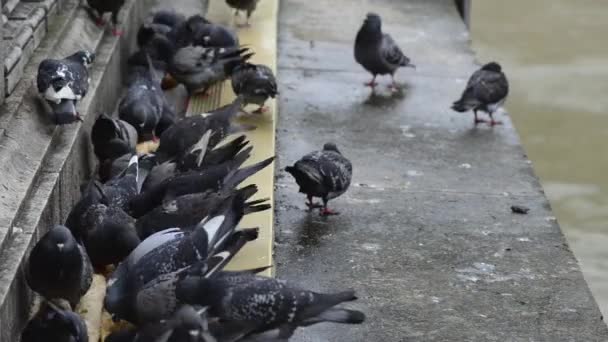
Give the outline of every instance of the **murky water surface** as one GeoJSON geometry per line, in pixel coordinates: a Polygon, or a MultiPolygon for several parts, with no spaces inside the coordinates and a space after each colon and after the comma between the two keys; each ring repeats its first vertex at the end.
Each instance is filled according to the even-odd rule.
{"type": "Polygon", "coordinates": [[[608,315],[608,45],[605,40],[608,29],[608,2],[595,0],[484,0],[473,1],[472,28],[473,43],[481,61],[495,60],[500,61],[510,80],[512,90],[507,107],[552,204],[562,228],[582,266],[586,278],[605,316],[608,315]]]}

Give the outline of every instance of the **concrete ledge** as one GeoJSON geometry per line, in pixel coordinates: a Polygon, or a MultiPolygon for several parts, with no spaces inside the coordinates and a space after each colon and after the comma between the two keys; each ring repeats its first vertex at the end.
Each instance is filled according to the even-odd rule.
{"type": "Polygon", "coordinates": [[[13,94],[0,109],[0,171],[3,176],[0,180],[0,209],[0,342],[15,342],[28,316],[32,295],[25,285],[21,272],[24,257],[40,235],[53,224],[63,222],[73,204],[79,195],[79,187],[82,181],[90,176],[95,166],[87,132],[92,126],[96,113],[101,111],[112,112],[120,95],[122,78],[130,47],[134,45],[136,30],[148,9],[157,2],[149,0],[127,1],[119,18],[126,34],[120,39],[107,35],[91,21],[83,10],[76,7],[77,0],[67,1],[66,12],[60,12],[57,19],[50,26],[49,33],[25,68],[25,77],[17,86],[13,94]],[[61,127],[52,126],[40,113],[33,82],[40,61],[48,57],[63,57],[66,53],[83,48],[96,51],[97,59],[91,71],[91,87],[89,93],[79,106],[79,112],[86,114],[84,123],[61,127]]]}

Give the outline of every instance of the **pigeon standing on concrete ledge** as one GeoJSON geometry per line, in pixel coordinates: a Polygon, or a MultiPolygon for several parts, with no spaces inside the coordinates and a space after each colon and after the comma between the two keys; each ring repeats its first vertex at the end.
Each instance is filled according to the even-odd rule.
{"type": "Polygon", "coordinates": [[[239,13],[239,11],[246,11],[247,17],[245,26],[248,26],[251,15],[255,10],[259,1],[260,0],[226,0],[226,3],[231,7],[235,9],[235,18],[239,13]]]}
{"type": "Polygon", "coordinates": [[[106,25],[103,19],[103,14],[109,12],[111,13],[111,18],[113,25],[112,31],[113,35],[118,36],[122,35],[122,31],[118,29],[118,15],[121,8],[124,4],[126,0],[87,0],[89,13],[92,17],[96,19],[97,25],[102,26],[106,25]],[[91,13],[91,9],[97,13],[91,13]]]}
{"type": "Polygon", "coordinates": [[[45,234],[34,247],[29,257],[26,273],[26,280],[31,289],[40,294],[48,300],[59,298],[69,301],[73,309],[88,289],[92,281],[92,266],[84,248],[77,242],[68,228],[58,225],[45,234]]]}
{"type": "Polygon", "coordinates": [[[504,103],[508,95],[509,89],[508,81],[499,64],[495,62],[491,62],[474,72],[470,78],[464,91],[460,99],[452,104],[452,109],[459,112],[465,112],[473,109],[475,124],[486,121],[478,118],[477,111],[485,111],[490,117],[489,125],[493,126],[502,122],[495,121],[493,115],[504,103]]]}
{"type": "Polygon", "coordinates": [[[335,144],[331,143],[326,143],[323,147],[323,151],[316,151],[304,156],[292,166],[287,167],[285,170],[293,176],[300,188],[300,192],[306,194],[308,199],[307,205],[312,210],[320,205],[313,203],[313,197],[321,197],[323,201],[321,215],[333,215],[338,213],[330,210],[327,206],[328,201],[341,195],[347,190],[351,182],[352,174],[352,165],[350,161],[342,155],[335,144]]]}
{"type": "Polygon", "coordinates": [[[374,89],[377,84],[375,81],[377,75],[383,75],[390,74],[393,82],[391,88],[397,90],[398,86],[393,76],[399,67],[415,67],[396,44],[390,35],[382,32],[382,23],[379,15],[372,13],[368,13],[366,18],[356,37],[354,50],[355,60],[373,75],[373,79],[366,84],[374,89]]]}
{"type": "Polygon", "coordinates": [[[236,95],[242,95],[244,98],[244,105],[251,104],[255,104],[260,107],[253,113],[262,113],[266,111],[264,104],[268,98],[275,98],[278,93],[276,80],[271,69],[264,65],[259,65],[246,63],[237,67],[232,74],[232,88],[236,95]]]}
{"type": "Polygon", "coordinates": [[[62,60],[48,59],[42,61],[39,66],[37,78],[37,88],[40,95],[51,108],[52,116],[56,124],[68,124],[77,121],[82,121],[82,118],[76,110],[76,103],[86,95],[89,87],[89,77],[88,68],[95,58],[94,54],[87,51],[80,51],[62,60]]]}

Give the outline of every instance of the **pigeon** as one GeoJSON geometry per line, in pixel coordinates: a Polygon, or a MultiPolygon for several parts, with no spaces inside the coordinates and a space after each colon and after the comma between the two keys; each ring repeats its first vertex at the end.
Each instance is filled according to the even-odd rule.
{"type": "Polygon", "coordinates": [[[399,67],[409,67],[416,68],[411,62],[409,58],[405,56],[389,34],[383,33],[381,27],[382,25],[380,16],[374,13],[368,13],[364,22],[356,37],[354,50],[355,60],[374,76],[372,80],[365,84],[375,90],[376,82],[375,82],[377,75],[383,75],[390,74],[392,79],[392,89],[397,91],[398,87],[393,76],[399,67]]]}
{"type": "Polygon", "coordinates": [[[232,333],[244,337],[253,333],[260,333],[276,329],[278,337],[289,338],[296,328],[324,322],[329,322],[349,324],[360,324],[365,320],[365,316],[362,312],[334,307],[340,303],[357,300],[354,291],[350,290],[338,293],[328,294],[314,292],[302,289],[278,279],[260,276],[230,277],[226,280],[221,274],[216,277],[206,277],[195,275],[188,275],[177,284],[176,293],[178,299],[182,302],[195,305],[208,306],[210,317],[216,317],[226,324],[231,326],[232,333]]]}
{"type": "Polygon", "coordinates": [[[37,88],[40,95],[50,107],[53,118],[56,124],[60,125],[72,123],[76,121],[84,121],[76,109],[76,103],[85,96],[88,90],[90,82],[88,68],[93,62],[95,58],[95,54],[83,50],[75,53],[62,60],[52,59],[46,59],[41,62],[38,69],[37,82],[37,88]]]}
{"type": "Polygon", "coordinates": [[[30,288],[48,300],[55,299],[66,299],[74,309],[80,299],[88,290],[92,281],[92,266],[84,248],[75,239],[69,229],[64,226],[57,225],[46,233],[34,247],[29,257],[26,272],[26,280],[30,288]]]}
{"type": "Polygon", "coordinates": [[[134,323],[141,322],[153,322],[166,317],[178,307],[173,290],[177,282],[196,263],[195,274],[211,274],[220,270],[247,242],[257,238],[258,229],[246,229],[235,231],[237,225],[245,213],[245,198],[233,195],[230,199],[218,205],[208,217],[202,220],[191,232],[173,228],[150,235],[120,264],[109,280],[104,306],[117,319],[124,319],[134,323]]]}
{"type": "Polygon", "coordinates": [[[235,18],[239,13],[239,11],[246,11],[247,16],[247,20],[245,26],[248,26],[251,15],[255,10],[259,1],[260,0],[226,0],[226,3],[231,7],[235,9],[235,18]]]}
{"type": "Polygon", "coordinates": [[[138,138],[135,128],[126,121],[113,119],[105,114],[100,114],[94,124],[91,131],[91,138],[95,154],[101,163],[109,159],[112,160],[122,156],[128,153],[134,154],[138,138]]]}
{"type": "Polygon", "coordinates": [[[193,46],[226,48],[239,46],[239,41],[238,36],[235,31],[230,28],[223,25],[212,23],[200,15],[193,15],[184,22],[176,26],[167,36],[169,40],[174,41],[177,48],[180,48],[192,45],[193,46]]]}
{"type": "Polygon", "coordinates": [[[338,213],[328,209],[327,205],[328,201],[342,195],[348,188],[351,182],[352,174],[352,165],[350,161],[342,155],[335,144],[331,143],[325,143],[322,151],[316,151],[308,154],[303,157],[292,166],[287,167],[285,170],[293,176],[300,188],[299,191],[307,195],[308,200],[307,205],[311,210],[320,205],[313,203],[313,197],[321,197],[323,201],[321,215],[334,215],[338,213]]]}
{"type": "Polygon", "coordinates": [[[492,126],[502,123],[499,121],[495,121],[493,115],[498,109],[502,107],[508,95],[509,89],[508,81],[499,63],[494,62],[490,62],[472,74],[460,99],[452,104],[452,109],[459,112],[466,112],[473,109],[475,125],[486,121],[477,117],[477,111],[483,111],[489,114],[490,120],[489,124],[492,126]]]}
{"type": "Polygon", "coordinates": [[[118,29],[118,15],[121,8],[124,4],[126,0],[86,0],[89,6],[87,9],[90,15],[95,18],[96,22],[100,27],[105,25],[103,18],[104,13],[110,12],[113,26],[112,32],[114,36],[121,36],[123,32],[118,29]]]}
{"type": "Polygon", "coordinates": [[[97,181],[93,180],[82,188],[80,200],[73,206],[65,222],[65,226],[69,229],[76,240],[81,242],[86,233],[87,227],[82,224],[82,218],[86,211],[93,205],[100,203],[104,197],[102,187],[104,186],[97,181]]]}
{"type": "Polygon", "coordinates": [[[208,324],[206,321],[206,316],[204,312],[200,313],[189,305],[182,305],[171,318],[160,322],[160,324],[156,323],[147,324],[138,331],[137,336],[133,342],[199,342],[203,341],[210,342],[215,340],[207,330],[208,324]]]}
{"type": "Polygon", "coordinates": [[[169,66],[169,72],[177,81],[185,86],[190,96],[199,91],[204,93],[215,84],[223,81],[230,77],[234,68],[248,60],[254,54],[249,52],[249,48],[233,47],[210,47],[208,48],[196,45],[190,45],[178,49],[172,57],[169,66]]]}
{"type": "Polygon", "coordinates": [[[108,265],[117,264],[129,255],[131,251],[137,247],[140,242],[135,226],[135,220],[127,214],[121,209],[113,206],[109,206],[100,203],[92,206],[88,209],[83,218],[83,223],[88,228],[83,240],[84,245],[94,267],[101,269],[108,265]]]}
{"type": "Polygon", "coordinates": [[[246,179],[272,163],[275,157],[270,157],[255,164],[239,169],[237,169],[241,162],[236,160],[235,165],[230,165],[230,162],[210,168],[204,171],[194,171],[176,175],[165,180],[157,186],[134,197],[130,200],[129,207],[129,213],[134,217],[139,218],[153,209],[180,196],[208,191],[217,191],[221,189],[225,191],[232,190],[246,179]]]}
{"type": "MultiPolygon", "coordinates": [[[[136,225],[138,234],[142,239],[161,230],[173,227],[179,227],[185,229],[194,225],[209,215],[210,212],[220,203],[228,200],[233,196],[241,196],[245,198],[249,198],[255,194],[258,190],[256,186],[252,184],[236,191],[232,190],[216,192],[208,192],[184,195],[162,204],[138,219],[136,225]]],[[[244,213],[247,214],[266,210],[270,209],[270,205],[262,203],[265,200],[245,203],[244,213]]]]}
{"type": "Polygon", "coordinates": [[[171,32],[181,26],[187,21],[184,15],[179,13],[172,9],[161,8],[161,9],[151,11],[140,27],[137,34],[137,44],[140,48],[146,46],[154,36],[159,35],[169,37],[171,32]]]}
{"type": "Polygon", "coordinates": [[[235,123],[234,119],[240,111],[243,103],[243,97],[237,97],[232,103],[212,111],[203,115],[193,115],[180,120],[164,131],[160,138],[160,143],[156,153],[159,164],[168,160],[181,158],[190,151],[195,144],[200,141],[204,134],[210,129],[212,134],[208,143],[208,149],[213,148],[228,135],[254,129],[254,127],[235,123]]]}
{"type": "Polygon", "coordinates": [[[102,197],[105,204],[118,207],[126,211],[129,209],[129,204],[132,199],[133,198],[138,195],[138,174],[139,170],[138,157],[137,155],[132,155],[127,168],[118,176],[107,182],[101,189],[102,197]]]}
{"type": "Polygon", "coordinates": [[[246,147],[249,143],[244,135],[241,135],[227,143],[221,143],[211,150],[205,151],[201,149],[201,146],[194,145],[187,154],[178,160],[177,165],[177,169],[181,172],[185,172],[193,170],[203,170],[210,167],[226,163],[231,161],[238,160],[239,156],[246,152],[246,158],[249,158],[252,147],[246,147]]]}
{"type": "Polygon", "coordinates": [[[119,103],[118,111],[120,119],[125,121],[132,125],[137,131],[140,141],[159,140],[155,135],[155,130],[162,117],[166,107],[166,100],[160,85],[161,80],[151,66],[147,72],[140,72],[139,75],[132,78],[132,82],[128,88],[126,93],[119,103]]]}
{"type": "Polygon", "coordinates": [[[50,302],[42,303],[41,308],[27,324],[21,335],[21,342],[45,342],[49,341],[58,342],[88,342],[87,328],[83,319],[77,314],[68,309],[64,309],[50,302]]]}
{"type": "Polygon", "coordinates": [[[260,107],[253,113],[262,113],[266,110],[264,104],[268,98],[275,98],[278,93],[276,80],[271,69],[264,65],[246,63],[236,67],[232,75],[231,81],[233,90],[236,95],[242,95],[244,98],[244,105],[251,104],[255,104],[260,107]]]}

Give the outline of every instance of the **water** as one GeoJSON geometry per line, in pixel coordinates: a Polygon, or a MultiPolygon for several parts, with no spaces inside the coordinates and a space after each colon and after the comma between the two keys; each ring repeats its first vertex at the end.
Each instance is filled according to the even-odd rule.
{"type": "Polygon", "coordinates": [[[511,84],[511,92],[507,107],[545,189],[571,247],[581,264],[585,276],[604,315],[608,315],[608,156],[606,143],[608,136],[608,46],[605,41],[608,30],[608,2],[595,0],[483,0],[473,1],[471,27],[474,46],[481,62],[496,60],[502,64],[511,84]]]}

